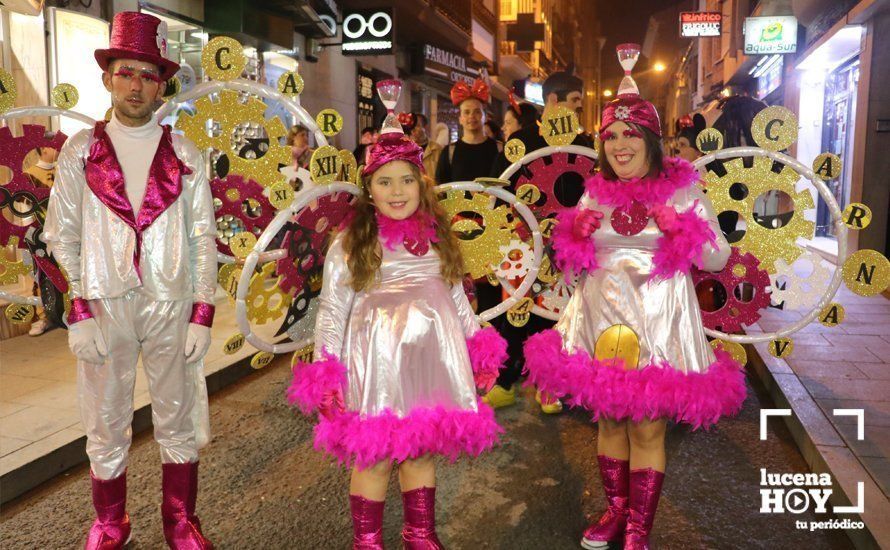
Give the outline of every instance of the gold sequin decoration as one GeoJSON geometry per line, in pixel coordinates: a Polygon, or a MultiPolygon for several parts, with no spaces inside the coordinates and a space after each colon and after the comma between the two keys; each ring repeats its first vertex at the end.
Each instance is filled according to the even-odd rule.
{"type": "Polygon", "coordinates": [[[286,312],[293,299],[291,295],[285,292],[280,288],[281,276],[275,276],[276,262],[267,262],[260,271],[252,276],[247,294],[245,299],[247,318],[251,323],[263,324],[280,317],[286,312]]]}
{"type": "Polygon", "coordinates": [[[507,311],[507,319],[510,324],[516,327],[521,327],[526,325],[530,319],[531,312],[534,305],[533,300],[529,297],[523,297],[507,311]]]}
{"type": "Polygon", "coordinates": [[[724,142],[722,133],[718,130],[714,128],[706,128],[697,135],[696,140],[696,148],[704,154],[706,154],[717,151],[723,148],[723,144],[724,142]]]}
{"type": "Polygon", "coordinates": [[[318,113],[315,120],[321,131],[326,136],[331,137],[336,135],[342,130],[344,121],[343,118],[337,110],[328,108],[323,110],[318,113]]]}
{"type": "Polygon", "coordinates": [[[812,239],[815,234],[815,223],[806,219],[804,213],[815,208],[813,197],[808,190],[796,191],[795,186],[801,176],[787,165],[778,173],[772,171],[773,161],[765,157],[755,157],[750,168],[744,167],[744,159],[739,158],[722,163],[727,173],[720,178],[711,170],[703,178],[707,184],[708,196],[718,214],[727,211],[736,211],[745,221],[745,235],[733,244],[743,252],[751,252],[760,260],[762,268],[772,274],[776,272],[775,261],[780,258],[790,265],[801,255],[803,249],[796,244],[797,238],[812,239]],[[756,199],[763,194],[774,189],[787,194],[793,202],[794,213],[784,226],[776,228],[766,228],[754,219],[754,207],[756,199]],[[730,194],[730,188],[736,184],[744,185],[748,192],[742,200],[736,200],[730,194]]]}
{"type": "Polygon", "coordinates": [[[294,352],[291,359],[291,370],[295,369],[298,363],[311,363],[313,359],[314,349],[314,344],[310,344],[294,352]]]}
{"type": "Polygon", "coordinates": [[[813,170],[819,178],[826,181],[834,179],[840,176],[842,169],[842,161],[837,155],[830,153],[822,153],[815,158],[812,165],[813,170]]]}
{"type": "Polygon", "coordinates": [[[578,120],[576,112],[562,105],[558,105],[545,108],[542,118],[542,122],[539,129],[540,134],[550,146],[563,146],[571,144],[577,135],[580,126],[578,120]]]}
{"type": "Polygon", "coordinates": [[[890,261],[878,251],[866,249],[853,252],[843,264],[842,272],[843,280],[849,289],[860,296],[872,296],[882,293],[890,283],[890,261]]]}
{"type": "Polygon", "coordinates": [[[788,356],[793,352],[794,344],[790,338],[780,338],[769,342],[768,347],[769,352],[773,357],[780,358],[784,358],[788,356]]]}
{"type": "Polygon", "coordinates": [[[842,214],[842,220],[847,227],[853,230],[860,230],[869,226],[872,219],[872,212],[870,208],[864,204],[860,203],[850,203],[844,210],[842,214]]]}
{"type": "Polygon", "coordinates": [[[256,235],[249,231],[243,231],[233,236],[229,242],[229,246],[233,254],[236,258],[246,258],[248,254],[252,251],[257,241],[256,235]]]}
{"type": "Polygon", "coordinates": [[[635,370],[639,365],[640,346],[638,336],[628,325],[616,324],[608,328],[600,335],[595,344],[594,357],[599,360],[622,360],[626,370],[635,370]]]}
{"type": "Polygon", "coordinates": [[[235,293],[241,272],[241,268],[239,265],[232,263],[224,264],[219,268],[217,278],[218,283],[227,293],[232,301],[234,301],[235,293]]]}
{"type": "Polygon", "coordinates": [[[79,94],[77,90],[72,84],[66,83],[61,83],[52,88],[51,96],[52,104],[58,108],[67,110],[73,108],[77,103],[79,99],[79,94]]]}
{"type": "Polygon", "coordinates": [[[11,304],[5,308],[5,315],[11,324],[26,324],[30,322],[34,316],[36,311],[36,307],[26,304],[11,304]]]}
{"type": "Polygon", "coordinates": [[[503,179],[491,177],[476,177],[473,181],[487,186],[502,187],[506,187],[510,185],[510,181],[503,179]]]}
{"type": "Polygon", "coordinates": [[[288,165],[293,162],[291,148],[280,144],[280,140],[286,137],[287,130],[282,122],[277,116],[270,119],[265,118],[266,104],[255,97],[249,97],[243,103],[238,92],[231,90],[221,90],[218,95],[218,101],[213,101],[208,95],[195,100],[195,114],[182,113],[176,122],[176,126],[201,149],[213,149],[225,153],[229,161],[229,173],[251,179],[267,188],[287,180],[286,176],[278,170],[280,165],[288,165]],[[261,125],[269,142],[268,150],[259,158],[246,158],[239,156],[232,137],[241,124],[261,125]],[[219,134],[208,135],[207,127],[211,122],[219,127],[219,134]]]}
{"type": "Polygon", "coordinates": [[[798,139],[798,120],[792,111],[780,106],[771,106],[759,112],[754,118],[752,124],[752,135],[756,144],[761,148],[771,151],[780,151],[786,149],[798,139]]]}
{"type": "Polygon", "coordinates": [[[338,154],[340,158],[341,166],[341,181],[348,182],[358,185],[359,183],[358,164],[352,152],[347,150],[340,150],[338,154]]]}
{"type": "Polygon", "coordinates": [[[466,198],[463,191],[449,191],[440,202],[446,213],[448,219],[453,220],[452,231],[458,233],[458,239],[466,270],[474,280],[493,273],[492,265],[498,265],[503,257],[499,247],[509,244],[513,237],[512,226],[519,222],[510,223],[507,217],[511,210],[505,204],[491,209],[491,196],[485,193],[473,193],[471,199],[466,198]],[[483,219],[481,226],[476,220],[469,218],[458,219],[461,213],[475,213],[483,219]]]}
{"type": "Polygon", "coordinates": [[[223,350],[225,355],[231,355],[237,353],[243,346],[246,340],[242,333],[236,333],[227,339],[224,344],[223,350]]]}
{"type": "Polygon", "coordinates": [[[536,185],[529,183],[520,186],[516,191],[516,196],[523,204],[529,205],[537,203],[541,196],[541,191],[536,185]]]}
{"type": "Polygon", "coordinates": [[[10,73],[0,67],[0,113],[4,113],[14,106],[17,95],[17,90],[15,82],[10,73]]]}
{"type": "Polygon", "coordinates": [[[202,51],[201,63],[204,74],[214,80],[227,81],[239,78],[242,74],[247,62],[241,43],[233,38],[225,36],[218,36],[209,41],[202,51]]]}
{"type": "Polygon", "coordinates": [[[331,183],[335,181],[340,172],[341,164],[341,159],[339,155],[339,151],[334,147],[330,145],[325,145],[315,150],[310,159],[310,173],[312,181],[319,185],[331,183]]]}
{"type": "Polygon", "coordinates": [[[537,279],[548,285],[553,284],[558,280],[560,273],[551,261],[550,257],[545,254],[542,259],[537,276],[537,279]]]}
{"type": "Polygon", "coordinates": [[[559,222],[554,218],[547,218],[540,221],[539,224],[539,230],[542,236],[549,239],[551,236],[553,230],[559,222]]]}
{"type": "MultiPolygon", "coordinates": [[[[7,259],[5,252],[0,253],[0,285],[5,285],[14,284],[18,282],[20,276],[30,275],[31,271],[29,267],[25,265],[24,260],[15,261],[7,259]]],[[[10,236],[8,244],[11,248],[15,249],[19,240],[17,236],[10,236]]]]}
{"type": "Polygon", "coordinates": [[[284,72],[279,78],[277,82],[277,88],[279,92],[291,98],[295,98],[302,93],[304,86],[304,82],[301,76],[295,72],[284,72]]]}
{"type": "Polygon", "coordinates": [[[832,302],[820,311],[818,319],[822,325],[829,327],[833,327],[842,323],[845,318],[845,309],[840,303],[832,302]]]}
{"type": "Polygon", "coordinates": [[[516,137],[507,141],[504,147],[504,153],[506,158],[512,163],[519,161],[526,153],[526,148],[524,142],[516,137]]]}
{"type": "Polygon", "coordinates": [[[735,342],[731,342],[715,339],[710,342],[711,347],[715,350],[719,348],[728,353],[729,353],[733,360],[740,365],[743,366],[747,363],[747,354],[744,346],[735,342]]]}
{"type": "Polygon", "coordinates": [[[250,363],[252,368],[257,370],[263,368],[267,366],[274,360],[275,356],[274,354],[269,352],[261,351],[253,356],[250,363]]]}
{"type": "Polygon", "coordinates": [[[294,188],[287,182],[279,183],[270,188],[269,193],[269,200],[273,207],[279,210],[286,208],[291,204],[295,195],[294,188]]]}

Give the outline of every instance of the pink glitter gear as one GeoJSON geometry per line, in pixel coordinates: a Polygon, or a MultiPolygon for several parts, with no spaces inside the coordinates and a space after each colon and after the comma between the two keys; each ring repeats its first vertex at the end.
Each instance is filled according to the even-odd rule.
{"type": "Polygon", "coordinates": [[[320,197],[315,203],[301,209],[295,216],[290,225],[293,228],[285,232],[282,245],[288,249],[288,256],[276,261],[276,274],[281,277],[279,285],[284,292],[295,295],[302,289],[309,273],[314,269],[323,266],[325,255],[325,245],[329,232],[347,221],[352,211],[352,193],[338,192],[320,197]]]}
{"type": "Polygon", "coordinates": [[[539,220],[548,217],[574,205],[564,206],[557,200],[555,192],[555,185],[560,176],[569,173],[575,173],[581,176],[582,180],[586,180],[594,174],[595,165],[594,160],[586,156],[567,153],[554,153],[548,156],[553,161],[548,164],[544,158],[537,159],[526,166],[530,177],[522,173],[516,183],[517,190],[522,185],[530,183],[536,186],[547,199],[540,205],[532,204],[528,205],[539,220]]]}
{"type": "MultiPolygon", "coordinates": [[[[229,174],[224,179],[216,178],[211,182],[212,196],[223,204],[214,212],[217,219],[229,215],[239,220],[244,226],[244,230],[259,234],[272,220],[275,210],[269,201],[263,194],[263,187],[252,180],[245,180],[241,175],[229,174]],[[255,217],[250,217],[244,209],[244,202],[253,198],[260,206],[260,214],[255,217]]],[[[228,255],[232,254],[229,245],[217,239],[217,247],[219,252],[228,255]]]]}
{"type": "MultiPolygon", "coordinates": [[[[50,138],[45,137],[46,131],[44,126],[27,124],[22,126],[22,136],[14,137],[9,127],[0,127],[0,165],[7,166],[13,175],[6,185],[0,186],[0,209],[10,209],[10,214],[14,213],[13,204],[18,200],[27,199],[38,204],[47,200],[50,192],[48,188],[36,187],[24,172],[22,166],[26,156],[37,147],[47,147],[60,151],[67,138],[65,134],[59,131],[50,138]]],[[[18,248],[25,248],[24,238],[28,228],[41,225],[41,216],[35,216],[35,220],[27,225],[17,225],[8,221],[5,216],[0,215],[0,245],[8,245],[11,236],[18,236],[18,248]]]]}
{"type": "Polygon", "coordinates": [[[751,253],[741,254],[738,248],[732,247],[730,256],[723,270],[717,273],[705,272],[694,268],[692,272],[693,282],[696,286],[702,282],[713,280],[722,285],[726,292],[726,303],[720,308],[714,311],[701,311],[703,324],[708,328],[728,333],[740,330],[743,325],[751,325],[761,318],[760,311],[770,305],[769,287],[770,281],[768,273],[760,267],[760,261],[751,253]],[[737,298],[735,292],[741,283],[748,283],[753,287],[754,297],[749,301],[742,301],[737,298]],[[737,267],[740,272],[744,268],[744,273],[741,277],[735,273],[737,267]]]}

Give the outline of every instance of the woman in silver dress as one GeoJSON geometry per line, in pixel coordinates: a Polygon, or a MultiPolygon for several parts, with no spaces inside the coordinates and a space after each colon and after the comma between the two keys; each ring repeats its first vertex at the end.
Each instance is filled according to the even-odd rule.
{"type": "MultiPolygon", "coordinates": [[[[707,271],[720,271],[731,254],[707,197],[697,188],[698,174],[692,165],[681,159],[663,158],[660,124],[654,105],[642,99],[629,73],[634,63],[620,53],[626,73],[617,98],[604,108],[599,139],[601,172],[586,182],[586,192],[576,208],[563,212],[553,235],[555,263],[563,270],[582,274],[579,282],[555,329],[530,337],[524,348],[529,382],[573,405],[590,410],[598,422],[598,460],[609,507],[601,519],[585,531],[581,544],[585,549],[606,548],[608,541],[623,540],[625,549],[646,549],[665,473],[664,442],[667,420],[689,423],[695,428],[714,424],[722,415],[738,413],[746,393],[743,374],[727,353],[712,350],[705,335],[690,270],[693,264],[707,271]]],[[[633,51],[632,44],[618,47],[633,51]]]]}

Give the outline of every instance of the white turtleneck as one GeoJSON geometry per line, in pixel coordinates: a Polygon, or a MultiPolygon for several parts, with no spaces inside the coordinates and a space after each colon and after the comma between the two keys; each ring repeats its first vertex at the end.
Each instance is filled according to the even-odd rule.
{"type": "Polygon", "coordinates": [[[123,172],[126,192],[134,213],[134,217],[138,215],[146,192],[148,175],[163,132],[154,115],[146,125],[135,127],[131,127],[121,124],[113,113],[110,121],[105,128],[113,145],[123,172]]]}

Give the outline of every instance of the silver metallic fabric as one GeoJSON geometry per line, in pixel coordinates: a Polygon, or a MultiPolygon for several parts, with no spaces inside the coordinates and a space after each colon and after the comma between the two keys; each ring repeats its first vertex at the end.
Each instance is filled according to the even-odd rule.
{"type": "MultiPolygon", "coordinates": [[[[173,135],[173,145],[177,156],[193,173],[182,177],[182,194],[144,232],[142,237],[141,284],[133,261],[136,236],[132,229],[100,201],[87,185],[84,173],[84,160],[88,156],[92,138],[92,128],[79,132],[67,140],[60,153],[55,184],[51,193],[43,235],[50,251],[68,274],[72,297],[91,299],[117,297],[139,286],[156,300],[188,300],[212,304],[216,283],[216,227],[212,197],[205,171],[204,161],[198,149],[187,139],[173,135]]],[[[145,155],[153,155],[154,151],[147,149],[145,155]]]]}
{"type": "Polygon", "coordinates": [[[402,418],[415,407],[446,407],[477,411],[475,384],[465,340],[480,328],[460,284],[450,285],[441,278],[438,253],[432,248],[423,256],[415,256],[400,245],[393,252],[384,247],[378,283],[369,290],[354,292],[349,284],[351,278],[342,246],[342,236],[338,236],[332,243],[325,262],[323,287],[321,291],[315,343],[316,361],[323,348],[337,355],[347,367],[346,409],[366,415],[377,415],[388,409],[402,418]]]}
{"type": "MultiPolygon", "coordinates": [[[[603,212],[602,226],[594,233],[599,269],[583,276],[555,329],[562,333],[565,349],[569,351],[581,348],[593,357],[597,340],[606,329],[617,324],[626,325],[636,333],[640,346],[639,367],[655,361],[666,361],[683,372],[705,372],[715,358],[704,332],[699,307],[691,277],[687,274],[678,274],[666,280],[648,283],[657,241],[662,234],[652,219],[639,234],[628,236],[620,235],[609,225],[613,208],[599,204],[586,193],[581,202],[581,207],[603,212]]],[[[700,269],[717,272],[723,268],[730,254],[730,248],[720,229],[711,202],[696,187],[678,190],[667,204],[680,212],[687,211],[697,199],[696,211],[703,219],[707,219],[718,243],[717,247],[705,245],[700,269]]]]}
{"type": "Polygon", "coordinates": [[[150,393],[155,440],[159,443],[162,463],[183,463],[197,461],[200,437],[206,443],[209,414],[203,376],[195,376],[200,372],[201,362],[186,365],[184,349],[191,308],[191,301],[158,301],[140,289],[134,289],[119,297],[91,300],[90,307],[108,346],[108,357],[101,365],[79,361],[77,381],[81,416],[87,437],[86,448],[94,475],[100,479],[112,479],[125,472],[132,433],[133,401],[137,360],[141,354],[150,393]],[[201,435],[196,435],[196,428],[201,428],[201,435]]]}

